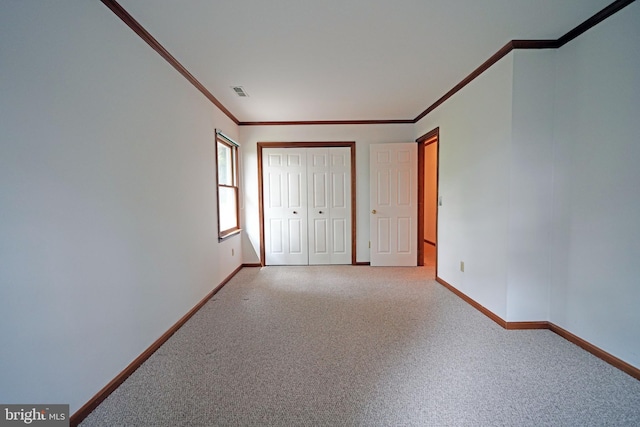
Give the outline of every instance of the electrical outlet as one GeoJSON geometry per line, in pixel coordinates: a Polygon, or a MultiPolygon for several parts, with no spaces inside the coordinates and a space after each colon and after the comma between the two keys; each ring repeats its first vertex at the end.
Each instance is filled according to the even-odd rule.
{"type": "Polygon", "coordinates": [[[463,272],[464,272],[464,261],[460,261],[460,271],[463,272]]]}

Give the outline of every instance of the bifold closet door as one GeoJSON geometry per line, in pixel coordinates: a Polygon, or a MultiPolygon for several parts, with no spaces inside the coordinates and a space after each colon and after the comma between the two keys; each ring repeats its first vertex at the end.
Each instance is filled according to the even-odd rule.
{"type": "Polygon", "coordinates": [[[263,179],[263,198],[265,245],[265,265],[305,265],[328,264],[350,264],[352,251],[351,194],[351,153],[349,147],[331,147],[329,148],[266,148],[262,149],[263,179]]]}
{"type": "Polygon", "coordinates": [[[307,171],[306,164],[307,156],[306,149],[291,149],[265,148],[263,152],[263,195],[265,250],[266,265],[307,265],[309,260],[308,255],[307,194],[307,171]]]}
{"type": "Polygon", "coordinates": [[[308,212],[309,264],[351,264],[351,177],[350,150],[347,146],[333,148],[309,148],[307,154],[308,212]]]}

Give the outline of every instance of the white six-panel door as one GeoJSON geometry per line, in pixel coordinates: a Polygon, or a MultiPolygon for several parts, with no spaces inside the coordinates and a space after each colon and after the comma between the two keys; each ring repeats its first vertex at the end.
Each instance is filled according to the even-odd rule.
{"type": "Polygon", "coordinates": [[[417,266],[417,143],[393,143],[391,144],[374,144],[370,146],[370,206],[371,266],[417,266]]]}
{"type": "Polygon", "coordinates": [[[331,148],[309,148],[307,152],[308,181],[308,212],[309,264],[351,264],[351,177],[350,150],[347,146],[331,148]]]}
{"type": "Polygon", "coordinates": [[[267,265],[308,265],[307,212],[307,188],[306,153],[305,149],[288,149],[264,148],[263,153],[263,202],[264,210],[265,260],[267,265]]]}
{"type": "Polygon", "coordinates": [[[265,248],[266,265],[350,264],[352,248],[351,197],[351,174],[350,149],[346,147],[333,147],[329,148],[263,148],[263,193],[265,248]]]}

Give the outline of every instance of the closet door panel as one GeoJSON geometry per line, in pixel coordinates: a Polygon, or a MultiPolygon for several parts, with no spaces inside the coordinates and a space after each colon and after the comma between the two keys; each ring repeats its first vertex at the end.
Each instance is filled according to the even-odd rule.
{"type": "Polygon", "coordinates": [[[306,151],[302,149],[290,149],[264,148],[263,153],[263,194],[264,216],[265,246],[265,261],[267,265],[308,265],[307,210],[307,192],[306,151]]]}
{"type": "Polygon", "coordinates": [[[351,242],[352,238],[351,217],[351,155],[349,147],[337,147],[329,149],[329,170],[331,194],[329,207],[331,227],[331,264],[351,264],[351,242]]]}
{"type": "Polygon", "coordinates": [[[265,247],[265,265],[350,264],[352,232],[351,227],[351,152],[349,147],[321,148],[263,148],[262,153],[263,175],[263,196],[265,247]]]}
{"type": "Polygon", "coordinates": [[[308,167],[307,171],[309,194],[308,202],[309,222],[309,264],[331,264],[331,248],[332,244],[330,231],[331,227],[329,214],[331,193],[330,183],[329,164],[329,148],[309,148],[307,152],[307,161],[308,167]]]}

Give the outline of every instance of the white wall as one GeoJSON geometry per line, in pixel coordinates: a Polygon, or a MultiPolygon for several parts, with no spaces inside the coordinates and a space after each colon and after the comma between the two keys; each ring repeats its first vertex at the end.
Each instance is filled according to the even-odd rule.
{"type": "Polygon", "coordinates": [[[560,49],[557,64],[554,132],[555,132],[553,239],[552,254],[551,321],[635,366],[640,366],[640,107],[640,3],[636,2],[560,49]]]}
{"type": "Polygon", "coordinates": [[[451,284],[501,317],[506,317],[509,189],[512,100],[513,55],[509,54],[415,125],[415,136],[422,135],[439,126],[440,135],[439,194],[443,202],[438,214],[438,276],[451,284]],[[460,271],[460,261],[465,262],[465,272],[460,271]]]}
{"type": "Polygon", "coordinates": [[[512,134],[510,152],[508,248],[507,266],[508,270],[507,321],[546,321],[549,317],[550,255],[549,247],[551,231],[550,227],[552,207],[553,109],[555,59],[556,50],[514,50],[512,134]]]}
{"type": "Polygon", "coordinates": [[[214,156],[214,131],[216,127],[237,138],[238,128],[220,112],[101,3],[80,1],[28,2],[0,2],[0,210],[0,403],[70,403],[73,413],[121,371],[240,264],[240,237],[217,243],[214,156]]]}
{"type": "Polygon", "coordinates": [[[640,287],[637,282],[640,275],[640,199],[637,192],[640,187],[640,119],[640,25],[640,5],[636,2],[556,51],[513,51],[417,124],[415,136],[440,126],[440,194],[445,202],[439,209],[438,275],[507,321],[550,321],[631,364],[640,367],[640,287]],[[465,260],[465,274],[458,271],[459,260],[465,260]]]}
{"type": "Polygon", "coordinates": [[[356,226],[357,230],[356,247],[358,262],[368,262],[370,258],[369,247],[369,146],[374,143],[397,142],[410,142],[415,140],[412,124],[388,124],[386,125],[312,125],[290,126],[245,126],[240,128],[240,136],[242,143],[242,150],[244,177],[243,183],[244,215],[244,230],[243,259],[245,263],[258,263],[260,250],[257,160],[257,142],[356,141],[356,226]]]}

